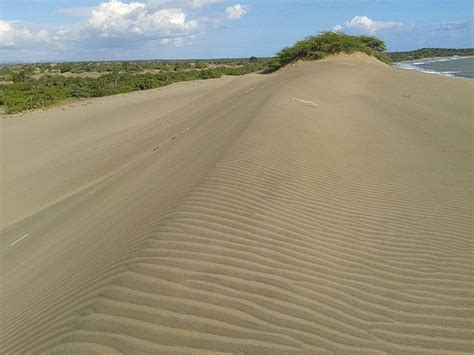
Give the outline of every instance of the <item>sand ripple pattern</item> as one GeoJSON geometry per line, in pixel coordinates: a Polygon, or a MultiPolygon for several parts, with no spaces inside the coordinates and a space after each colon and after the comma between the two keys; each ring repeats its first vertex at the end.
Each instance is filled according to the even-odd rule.
{"type": "MultiPolygon", "coordinates": [[[[362,160],[354,160],[351,167],[341,169],[323,149],[329,141],[323,134],[311,131],[315,117],[321,119],[324,113],[303,113],[299,123],[288,125],[286,116],[267,108],[267,112],[257,117],[226,155],[176,209],[165,217],[150,234],[141,251],[91,305],[90,311],[77,320],[75,329],[49,344],[55,352],[81,351],[140,353],[161,351],[165,352],[312,353],[451,353],[472,351],[472,267],[470,233],[470,211],[465,208],[465,197],[448,187],[450,183],[421,170],[416,177],[401,174],[400,179],[406,179],[407,185],[392,181],[390,169],[380,169],[366,175],[362,160]],[[412,194],[409,181],[416,185],[417,195],[412,194]]],[[[393,161],[391,166],[394,170],[403,161],[393,161]]]]}
{"type": "MultiPolygon", "coordinates": [[[[252,119],[201,180],[159,219],[149,220],[136,225],[137,252],[97,277],[94,286],[64,313],[64,326],[55,333],[38,335],[20,350],[25,352],[114,354],[119,353],[238,353],[261,354],[294,353],[317,354],[441,354],[473,352],[472,196],[469,155],[460,147],[468,141],[449,142],[457,159],[443,158],[437,150],[439,142],[426,137],[444,137],[443,122],[450,120],[439,106],[433,107],[407,102],[391,85],[392,95],[380,98],[381,75],[393,75],[392,69],[329,63],[301,66],[282,75],[267,85],[273,90],[252,119]],[[406,112],[421,112],[437,123],[420,127],[391,108],[404,104],[406,112]],[[318,99],[318,109],[293,101],[292,97],[318,99]],[[360,74],[354,82],[346,78],[360,74]]],[[[110,246],[110,253],[128,253],[118,244],[110,246]]],[[[263,85],[244,95],[262,95],[263,85]]]]}

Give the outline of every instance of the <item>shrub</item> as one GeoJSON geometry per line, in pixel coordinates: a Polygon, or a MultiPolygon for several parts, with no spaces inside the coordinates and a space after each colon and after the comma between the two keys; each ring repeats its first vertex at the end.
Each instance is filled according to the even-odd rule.
{"type": "Polygon", "coordinates": [[[376,37],[366,36],[353,36],[337,32],[322,32],[320,35],[307,37],[307,38],[298,42],[291,47],[287,47],[283,49],[270,62],[268,67],[272,70],[276,70],[286,65],[302,59],[313,60],[318,60],[332,54],[345,53],[362,52],[375,57],[380,60],[387,63],[391,62],[384,52],[386,47],[384,42],[376,37]]]}
{"type": "Polygon", "coordinates": [[[195,68],[200,69],[206,68],[207,66],[207,64],[202,61],[196,61],[195,64],[195,68]]]}
{"type": "Polygon", "coordinates": [[[12,113],[49,106],[69,97],[78,98],[97,97],[155,88],[181,81],[201,79],[218,78],[224,75],[240,75],[264,69],[269,61],[265,58],[257,58],[251,62],[246,60],[242,66],[236,67],[236,61],[231,59],[221,61],[229,66],[209,68],[208,61],[199,61],[200,70],[191,66],[192,61],[140,62],[86,63],[82,62],[72,63],[64,63],[59,66],[59,71],[66,72],[84,72],[92,70],[101,71],[105,74],[97,78],[69,77],[61,75],[52,75],[47,72],[51,69],[50,65],[40,64],[28,64],[22,65],[17,68],[11,67],[0,68],[0,73],[15,81],[10,84],[0,84],[0,105],[4,105],[6,113],[12,113]],[[29,74],[38,69],[43,75],[40,79],[33,79],[29,74]],[[143,70],[157,68],[164,70],[159,73],[150,73],[143,70]],[[174,72],[169,70],[175,65],[179,69],[174,72]]]}
{"type": "Polygon", "coordinates": [[[13,113],[20,112],[25,110],[41,108],[46,107],[52,104],[65,98],[65,94],[60,91],[56,90],[52,90],[42,91],[33,90],[31,91],[5,92],[3,100],[6,106],[6,113],[13,113]]]}

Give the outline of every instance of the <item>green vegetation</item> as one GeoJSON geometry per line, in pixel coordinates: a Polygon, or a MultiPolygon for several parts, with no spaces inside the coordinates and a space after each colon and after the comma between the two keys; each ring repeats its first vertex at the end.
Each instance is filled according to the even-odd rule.
{"type": "Polygon", "coordinates": [[[464,56],[474,55],[474,49],[460,49],[426,48],[414,51],[385,53],[386,47],[384,42],[376,37],[366,36],[353,36],[337,32],[323,32],[316,36],[312,36],[282,50],[273,58],[258,58],[253,56],[247,59],[181,60],[168,61],[164,60],[110,62],[41,63],[0,66],[0,106],[8,113],[14,113],[26,110],[42,108],[55,104],[69,98],[90,98],[156,88],[181,81],[216,78],[226,75],[240,75],[264,70],[273,71],[299,60],[318,60],[332,54],[362,52],[375,57],[384,62],[411,60],[429,57],[464,56]]]}
{"type": "Polygon", "coordinates": [[[228,59],[204,61],[162,61],[106,62],[50,63],[13,65],[0,67],[0,105],[4,106],[5,113],[14,113],[32,109],[44,108],[62,101],[68,98],[82,98],[97,97],[142,90],[157,88],[177,82],[201,79],[219,78],[223,75],[241,75],[262,70],[267,67],[268,59],[253,57],[249,59],[228,59]]]}
{"type": "Polygon", "coordinates": [[[386,48],[384,42],[376,37],[366,36],[353,36],[337,32],[323,32],[316,36],[311,36],[298,42],[291,47],[287,47],[280,51],[274,59],[270,63],[270,69],[276,70],[284,66],[299,60],[318,60],[333,54],[342,53],[362,52],[375,57],[384,62],[388,63],[390,60],[384,52],[386,48]]]}
{"type": "Polygon", "coordinates": [[[392,61],[397,62],[426,58],[439,57],[464,56],[474,56],[474,48],[455,49],[451,48],[423,48],[416,50],[412,51],[396,52],[388,52],[387,54],[391,59],[392,61]]]}

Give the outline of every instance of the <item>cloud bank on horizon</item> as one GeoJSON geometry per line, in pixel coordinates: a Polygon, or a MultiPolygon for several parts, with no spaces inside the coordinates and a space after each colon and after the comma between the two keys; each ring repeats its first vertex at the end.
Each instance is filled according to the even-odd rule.
{"type": "Polygon", "coordinates": [[[119,39],[125,45],[131,41],[159,40],[162,45],[176,45],[203,32],[211,22],[215,25],[222,24],[226,19],[237,20],[244,16],[248,11],[248,7],[238,4],[226,8],[225,13],[212,19],[204,18],[189,19],[189,15],[206,6],[222,3],[223,0],[151,0],[147,2],[123,2],[119,0],[112,0],[101,3],[94,7],[86,7],[66,8],[61,10],[62,14],[86,19],[75,28],[57,28],[50,31],[43,29],[36,33],[31,31],[25,26],[14,21],[0,21],[0,49],[21,49],[44,45],[56,46],[60,48],[86,42],[99,42],[104,46],[116,44],[119,39]]]}
{"type": "MultiPolygon", "coordinates": [[[[112,54],[116,57],[138,57],[149,56],[160,57],[160,53],[178,53],[187,47],[192,48],[195,41],[201,42],[194,46],[211,44],[220,33],[230,32],[229,43],[246,47],[253,43],[258,49],[259,32],[267,26],[275,26],[273,38],[277,39],[284,27],[269,23],[273,17],[261,10],[273,10],[268,6],[263,6],[255,0],[241,0],[248,3],[243,3],[227,0],[157,0],[139,1],[113,0],[99,1],[95,6],[63,7],[55,10],[57,18],[64,19],[63,24],[59,21],[52,23],[0,18],[0,55],[9,60],[20,60],[32,61],[46,59],[82,59],[79,54],[87,55],[92,59],[101,59],[112,54]],[[239,23],[249,16],[244,25],[239,23]]],[[[447,21],[419,24],[412,22],[408,23],[396,18],[386,19],[356,13],[350,17],[328,25],[324,28],[308,28],[306,35],[314,34],[325,29],[353,34],[365,34],[385,36],[404,35],[417,31],[450,33],[457,35],[464,31],[472,31],[474,21],[447,21]]],[[[31,6],[41,4],[42,0],[31,1],[31,6]]],[[[292,21],[287,17],[282,17],[282,21],[292,21]]],[[[302,18],[308,17],[308,13],[301,13],[302,18]]],[[[281,48],[276,47],[270,55],[281,48]]],[[[276,2],[274,7],[283,6],[276,2]]],[[[58,0],[66,5],[68,1],[58,0]]],[[[191,49],[184,53],[192,53],[191,49]]],[[[315,17],[321,14],[315,13],[315,17]]]]}

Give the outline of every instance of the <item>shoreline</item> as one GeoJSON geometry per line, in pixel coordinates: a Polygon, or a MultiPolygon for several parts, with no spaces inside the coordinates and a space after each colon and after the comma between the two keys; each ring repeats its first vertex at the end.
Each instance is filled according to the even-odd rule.
{"type": "Polygon", "coordinates": [[[474,56],[451,56],[449,57],[429,57],[398,62],[394,62],[393,65],[398,68],[406,70],[412,70],[428,74],[467,80],[474,80],[474,78],[470,78],[465,76],[455,75],[461,71],[440,71],[428,69],[423,68],[418,66],[434,63],[446,62],[463,59],[474,58],[474,56]]]}
{"type": "Polygon", "coordinates": [[[394,62],[394,64],[404,63],[421,62],[419,61],[426,62],[434,62],[452,60],[457,59],[474,58],[474,55],[465,56],[461,56],[455,55],[454,56],[442,57],[425,57],[416,59],[394,62]]]}

